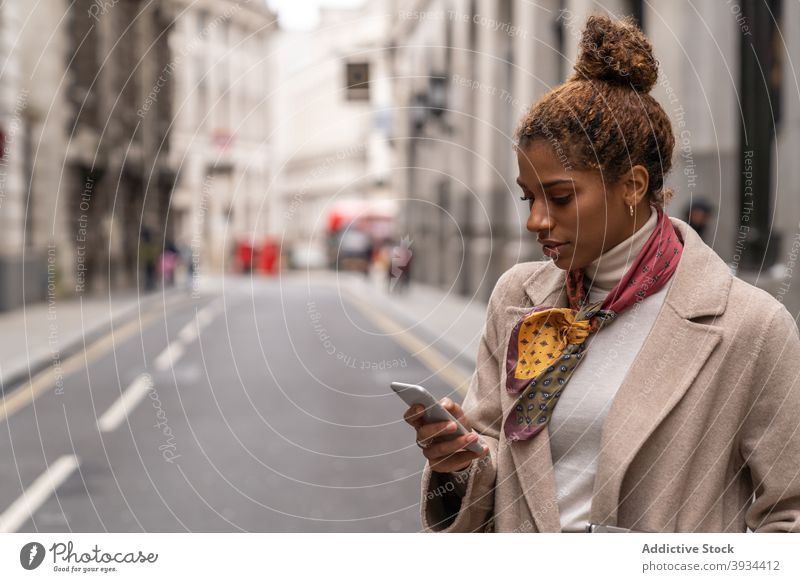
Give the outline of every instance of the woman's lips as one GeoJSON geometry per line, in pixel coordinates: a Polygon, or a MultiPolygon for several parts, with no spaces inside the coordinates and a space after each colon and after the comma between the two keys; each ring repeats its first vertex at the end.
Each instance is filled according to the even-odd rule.
{"type": "Polygon", "coordinates": [[[546,256],[551,257],[558,257],[562,251],[565,246],[570,243],[562,243],[555,245],[543,245],[543,252],[546,256]]]}

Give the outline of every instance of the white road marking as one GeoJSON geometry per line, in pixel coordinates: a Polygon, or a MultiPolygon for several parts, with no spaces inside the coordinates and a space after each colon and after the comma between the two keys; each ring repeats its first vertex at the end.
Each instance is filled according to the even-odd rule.
{"type": "Polygon", "coordinates": [[[195,317],[187,324],[181,330],[178,334],[179,339],[185,344],[190,344],[196,339],[205,327],[209,325],[218,314],[220,305],[218,301],[214,301],[196,313],[195,317]]]}
{"type": "Polygon", "coordinates": [[[216,307],[207,307],[197,313],[196,318],[198,326],[202,328],[210,324],[213,319],[216,315],[216,307]]]}
{"type": "Polygon", "coordinates": [[[152,389],[153,383],[151,376],[148,374],[142,374],[135,379],[120,397],[106,412],[98,421],[98,426],[101,432],[110,432],[116,429],[125,418],[129,411],[133,410],[146,393],[152,389]]]}
{"type": "MultiPolygon", "coordinates": [[[[49,366],[40,372],[27,383],[21,386],[0,400],[0,423],[34,401],[46,391],[54,386],[59,378],[63,379],[78,371],[87,369],[89,364],[100,359],[104,355],[126,340],[141,332],[160,315],[157,311],[151,311],[142,317],[128,322],[120,328],[99,339],[81,351],[73,355],[62,362],[59,370],[54,366],[49,366]]],[[[181,307],[185,302],[183,297],[167,302],[167,308],[181,307]]]]}
{"type": "Polygon", "coordinates": [[[23,493],[0,517],[0,532],[5,533],[15,532],[19,527],[25,523],[72,473],[79,465],[79,457],[72,455],[64,455],[59,458],[26,489],[23,493]]]}
{"type": "MultiPolygon", "coordinates": [[[[140,332],[156,318],[157,313],[152,313],[140,320],[131,321],[118,330],[112,332],[97,341],[83,351],[76,353],[61,364],[58,376],[64,378],[77,371],[87,369],[88,365],[115,348],[114,347],[140,332]]],[[[43,393],[54,386],[58,378],[54,366],[49,366],[27,383],[3,398],[0,404],[0,421],[4,420],[31,403],[43,393]]]]}
{"type": "Polygon", "coordinates": [[[154,365],[156,369],[161,371],[166,370],[173,366],[183,354],[185,350],[181,341],[177,340],[169,344],[155,360],[154,365]]]}
{"type": "Polygon", "coordinates": [[[189,344],[195,340],[198,336],[198,326],[196,320],[192,320],[179,332],[178,336],[181,341],[186,344],[189,344]]]}
{"type": "MultiPolygon", "coordinates": [[[[172,368],[185,352],[185,345],[197,339],[201,330],[212,322],[218,311],[217,305],[212,304],[197,312],[196,317],[185,326],[178,334],[179,338],[169,344],[155,359],[154,366],[156,370],[162,371],[172,368]]],[[[141,400],[153,387],[153,378],[148,374],[142,374],[136,379],[98,421],[98,426],[101,432],[110,432],[116,429],[141,400]]]]}

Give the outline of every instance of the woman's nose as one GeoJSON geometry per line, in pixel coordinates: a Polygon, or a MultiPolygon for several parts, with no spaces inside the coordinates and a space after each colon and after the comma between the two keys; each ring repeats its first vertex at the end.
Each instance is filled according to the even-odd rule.
{"type": "Polygon", "coordinates": [[[533,233],[537,233],[543,230],[548,231],[552,230],[552,222],[547,205],[546,201],[540,198],[540,199],[534,201],[531,206],[529,215],[526,226],[527,230],[533,233]]]}

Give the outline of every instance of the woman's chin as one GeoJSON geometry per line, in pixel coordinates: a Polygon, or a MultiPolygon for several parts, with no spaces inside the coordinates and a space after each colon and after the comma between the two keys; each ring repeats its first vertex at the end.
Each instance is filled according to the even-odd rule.
{"type": "Polygon", "coordinates": [[[577,268],[575,258],[575,254],[571,244],[565,244],[560,246],[567,252],[559,252],[558,248],[556,249],[545,249],[544,252],[545,260],[550,260],[559,268],[563,270],[573,270],[577,268]]]}
{"type": "Polygon", "coordinates": [[[571,270],[573,267],[573,262],[571,256],[560,255],[556,257],[550,257],[550,260],[559,268],[563,270],[571,270]]]}

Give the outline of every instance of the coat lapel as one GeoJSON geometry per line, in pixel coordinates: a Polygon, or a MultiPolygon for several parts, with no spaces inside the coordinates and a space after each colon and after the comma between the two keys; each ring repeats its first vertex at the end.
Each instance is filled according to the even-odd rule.
{"type": "MultiPolygon", "coordinates": [[[[556,493],[556,485],[549,439],[549,426],[546,425],[544,429],[534,437],[527,440],[514,442],[508,445],[524,495],[539,532],[561,532],[556,493]]],[[[533,305],[546,305],[554,307],[568,307],[565,284],[565,273],[551,262],[545,262],[540,268],[533,272],[524,284],[526,292],[533,305]]],[[[523,307],[508,306],[505,312],[512,322],[518,321],[524,314],[530,311],[530,307],[523,307]]],[[[504,393],[503,419],[507,417],[516,402],[516,397],[504,393]]]]}
{"type": "MultiPolygon", "coordinates": [[[[723,336],[720,327],[690,320],[699,317],[720,315],[725,309],[732,278],[727,266],[686,222],[670,217],[684,241],[684,250],[661,309],[654,324],[658,332],[649,335],[615,395],[604,425],[592,500],[591,522],[617,526],[617,513],[623,479],[630,464],[647,439],[681,399],[692,384],[723,336]]],[[[519,441],[508,445],[530,510],[540,532],[561,532],[548,426],[528,441],[519,441]]],[[[565,272],[547,261],[531,275],[524,286],[533,305],[567,306],[565,290],[565,272]]],[[[517,319],[531,308],[507,307],[507,315],[517,319]]],[[[510,411],[515,399],[507,396],[504,400],[504,418],[510,411]]]]}

